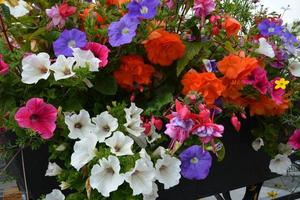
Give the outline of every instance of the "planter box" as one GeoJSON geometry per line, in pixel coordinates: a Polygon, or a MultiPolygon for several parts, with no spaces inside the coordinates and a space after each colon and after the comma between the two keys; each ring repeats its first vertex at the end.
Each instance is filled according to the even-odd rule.
{"type": "MultiPolygon", "coordinates": [[[[215,157],[209,176],[205,180],[199,181],[193,181],[182,178],[180,184],[168,190],[164,190],[160,184],[159,199],[163,200],[170,199],[194,199],[228,191],[238,188],[259,183],[276,176],[277,175],[271,173],[268,167],[270,158],[261,150],[257,152],[253,150],[251,144],[254,139],[249,131],[256,125],[255,121],[248,121],[246,125],[242,127],[241,131],[238,133],[234,131],[230,123],[226,121],[224,137],[222,139],[226,149],[225,159],[221,162],[217,162],[215,157]]],[[[32,199],[38,199],[40,195],[49,193],[54,188],[58,188],[58,185],[53,177],[44,177],[48,164],[48,149],[46,144],[36,151],[33,151],[28,148],[24,150],[25,163],[28,188],[30,195],[32,199]]],[[[21,188],[24,188],[24,184],[22,172],[21,158],[19,154],[14,165],[17,169],[14,170],[18,178],[21,188]]]]}

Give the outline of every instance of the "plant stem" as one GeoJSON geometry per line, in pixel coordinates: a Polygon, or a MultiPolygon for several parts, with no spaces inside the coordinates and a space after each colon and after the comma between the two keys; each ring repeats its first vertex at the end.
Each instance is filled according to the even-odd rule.
{"type": "Polygon", "coordinates": [[[6,40],[8,44],[10,51],[13,52],[13,47],[10,42],[7,34],[3,18],[1,14],[0,15],[0,21],[2,29],[3,32],[6,40]]]}

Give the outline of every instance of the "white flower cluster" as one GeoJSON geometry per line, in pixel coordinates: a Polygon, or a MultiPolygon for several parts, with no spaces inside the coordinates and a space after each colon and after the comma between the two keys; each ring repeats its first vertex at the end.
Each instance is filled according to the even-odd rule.
{"type": "Polygon", "coordinates": [[[23,58],[22,63],[22,72],[21,74],[22,78],[22,82],[28,84],[36,84],[39,80],[43,79],[47,79],[50,75],[50,70],[54,71],[54,77],[56,81],[58,80],[65,79],[69,78],[75,75],[73,69],[81,67],[88,67],[91,72],[99,71],[99,63],[102,61],[97,58],[94,55],[90,50],[82,50],[78,48],[73,48],[73,57],[69,57],[67,58],[63,55],[59,55],[54,63],[51,66],[51,62],[49,54],[43,52],[38,54],[32,54],[23,58]]]}
{"type": "MultiPolygon", "coordinates": [[[[69,113],[65,115],[65,122],[70,132],[68,136],[72,139],[80,139],[75,142],[73,154],[71,156],[71,165],[79,171],[85,165],[93,159],[96,155],[96,147],[97,143],[103,143],[110,148],[111,154],[106,158],[102,158],[92,167],[90,179],[90,184],[91,188],[95,189],[105,197],[109,197],[110,193],[117,190],[119,186],[125,182],[129,183],[134,195],[138,195],[142,194],[145,200],[156,199],[158,196],[158,188],[155,182],[156,180],[163,184],[165,189],[172,187],[178,184],[181,177],[180,172],[180,160],[167,154],[165,149],[161,147],[159,151],[155,156],[160,156],[156,163],[151,162],[151,158],[143,147],[139,153],[139,159],[135,161],[135,166],[130,170],[124,173],[120,173],[121,167],[119,159],[120,156],[133,155],[132,148],[134,141],[131,137],[138,137],[144,134],[142,126],[141,114],[143,110],[137,107],[133,102],[130,108],[125,108],[126,118],[126,122],[124,126],[128,132],[129,136],[117,130],[119,126],[118,120],[106,111],[91,119],[89,113],[85,110],[81,110],[79,114],[69,113]]],[[[53,163],[49,163],[49,168],[46,175],[57,175],[62,170],[59,166],[53,163]]]]}
{"type": "Polygon", "coordinates": [[[300,51],[298,48],[295,53],[296,60],[295,58],[291,59],[289,59],[289,67],[288,67],[291,74],[296,77],[300,77],[300,51]]]}

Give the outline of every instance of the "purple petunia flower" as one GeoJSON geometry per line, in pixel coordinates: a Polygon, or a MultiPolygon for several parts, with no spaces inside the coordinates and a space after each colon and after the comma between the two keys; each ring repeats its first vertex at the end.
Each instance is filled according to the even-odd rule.
{"type": "Polygon", "coordinates": [[[281,38],[284,43],[285,47],[289,53],[294,54],[296,51],[296,47],[299,46],[299,42],[296,37],[296,36],[291,33],[287,30],[283,32],[281,38]]]}
{"type": "Polygon", "coordinates": [[[62,55],[67,56],[72,56],[73,51],[72,50],[71,48],[80,48],[84,47],[87,43],[86,34],[83,32],[77,29],[72,29],[70,30],[64,30],[61,34],[59,38],[53,43],[54,52],[56,56],[62,55]]]}
{"type": "Polygon", "coordinates": [[[152,19],[156,14],[156,9],[159,4],[160,4],[160,0],[134,0],[130,3],[129,3],[127,7],[129,12],[128,15],[131,17],[145,19],[152,19]]]}
{"type": "Polygon", "coordinates": [[[212,158],[209,152],[205,151],[202,147],[197,145],[193,145],[187,149],[182,152],[179,156],[182,164],[181,165],[181,172],[182,176],[188,179],[193,180],[193,179],[197,180],[201,180],[205,179],[208,175],[210,168],[212,164],[212,158]]]}
{"type": "Polygon", "coordinates": [[[283,28],[282,26],[275,22],[272,22],[267,19],[264,19],[258,26],[258,28],[260,32],[263,36],[269,36],[276,35],[280,36],[282,34],[283,28]]]}
{"type": "Polygon", "coordinates": [[[135,18],[132,18],[127,15],[125,15],[119,21],[111,23],[108,29],[109,41],[110,45],[114,47],[121,46],[121,45],[131,43],[131,42],[133,38],[136,34],[136,30],[139,23],[139,20],[135,18]]]}
{"type": "Polygon", "coordinates": [[[284,50],[280,49],[275,49],[275,59],[271,64],[272,67],[277,68],[283,68],[285,65],[285,63],[288,59],[288,55],[284,50]]]}

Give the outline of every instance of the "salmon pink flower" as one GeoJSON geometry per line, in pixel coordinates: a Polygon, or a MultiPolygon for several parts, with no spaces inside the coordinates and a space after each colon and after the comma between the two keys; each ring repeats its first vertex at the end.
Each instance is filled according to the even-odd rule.
{"type": "Polygon", "coordinates": [[[41,135],[42,138],[46,139],[50,139],[53,135],[54,131],[56,128],[57,110],[53,105],[45,103],[43,99],[37,98],[31,98],[26,104],[26,106],[22,107],[17,111],[15,115],[15,119],[20,127],[25,128],[29,128],[41,135]]]}
{"type": "Polygon", "coordinates": [[[295,130],[292,136],[290,137],[288,142],[294,150],[299,150],[300,148],[300,129],[296,129],[298,130],[295,130]]]}

